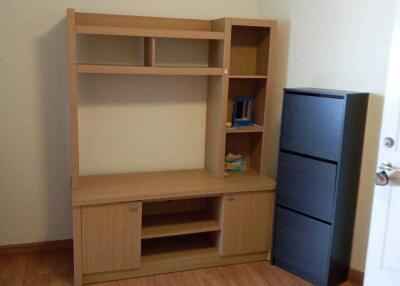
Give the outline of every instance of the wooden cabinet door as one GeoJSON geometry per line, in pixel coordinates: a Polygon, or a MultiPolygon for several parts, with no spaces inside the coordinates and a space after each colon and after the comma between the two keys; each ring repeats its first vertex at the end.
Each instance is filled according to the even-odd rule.
{"type": "Polygon", "coordinates": [[[94,206],[82,207],[82,253],[83,273],[87,274],[137,268],[140,266],[141,246],[141,227],[142,205],[140,201],[133,203],[122,203],[94,206]]]}
{"type": "Polygon", "coordinates": [[[230,195],[225,195],[223,199],[222,240],[221,239],[220,251],[222,256],[245,254],[261,252],[265,252],[269,250],[270,246],[272,227],[273,193],[260,192],[258,193],[230,195]]]}

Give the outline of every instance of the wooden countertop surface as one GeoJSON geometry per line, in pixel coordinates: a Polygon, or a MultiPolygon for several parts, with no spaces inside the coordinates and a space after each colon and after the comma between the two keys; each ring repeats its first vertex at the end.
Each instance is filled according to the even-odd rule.
{"type": "Polygon", "coordinates": [[[227,176],[223,178],[214,177],[208,170],[200,170],[170,171],[107,175],[81,176],[79,188],[72,190],[72,200],[73,206],[80,206],[132,201],[145,201],[171,199],[196,197],[211,196],[232,193],[236,193],[260,191],[268,191],[273,192],[275,189],[275,181],[270,178],[260,175],[254,171],[249,171],[241,173],[231,173],[227,176]]]}

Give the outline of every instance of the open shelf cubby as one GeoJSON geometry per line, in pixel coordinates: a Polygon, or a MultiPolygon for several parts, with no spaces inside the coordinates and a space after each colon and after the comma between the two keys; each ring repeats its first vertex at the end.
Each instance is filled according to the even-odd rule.
{"type": "Polygon", "coordinates": [[[143,204],[142,238],[143,239],[148,239],[191,234],[196,233],[201,233],[213,231],[219,231],[221,227],[217,217],[218,210],[219,198],[214,198],[201,198],[189,199],[171,200],[155,202],[147,202],[143,204]]]}
{"type": "Polygon", "coordinates": [[[255,170],[257,173],[261,173],[262,148],[262,133],[230,133],[226,135],[226,147],[225,149],[226,153],[241,154],[245,158],[247,167],[249,169],[255,170]]]}
{"type": "Polygon", "coordinates": [[[171,237],[155,238],[142,241],[141,250],[142,257],[141,258],[142,264],[160,262],[171,260],[174,261],[182,259],[183,260],[199,256],[204,256],[217,255],[218,253],[216,234],[215,232],[211,232],[205,233],[187,235],[176,237],[171,237]]]}
{"type": "Polygon", "coordinates": [[[253,118],[255,126],[237,127],[227,128],[227,133],[236,133],[259,132],[263,133],[263,127],[264,123],[266,96],[266,90],[267,80],[264,78],[231,78],[229,81],[228,102],[227,113],[227,121],[231,121],[234,103],[237,97],[251,97],[254,101],[254,116],[253,118]]]}
{"type": "Polygon", "coordinates": [[[254,75],[267,76],[268,70],[269,51],[270,43],[270,27],[265,27],[239,26],[235,25],[232,28],[230,64],[230,76],[241,75],[254,75]]]}
{"type": "Polygon", "coordinates": [[[125,37],[127,36],[96,34],[77,35],[77,73],[128,74],[183,75],[222,75],[222,60],[216,51],[223,45],[223,41],[210,39],[170,38],[160,38],[136,36],[125,37]]]}

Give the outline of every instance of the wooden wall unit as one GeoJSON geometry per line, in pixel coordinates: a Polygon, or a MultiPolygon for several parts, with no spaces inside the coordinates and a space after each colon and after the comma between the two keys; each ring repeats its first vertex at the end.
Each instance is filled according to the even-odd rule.
{"type": "Polygon", "coordinates": [[[68,8],[67,13],[69,47],[69,87],[71,115],[72,197],[74,220],[74,259],[75,285],[204,267],[254,261],[267,259],[270,248],[273,201],[275,181],[263,175],[262,155],[265,133],[265,113],[270,85],[268,76],[269,72],[275,22],[267,20],[224,18],[215,20],[198,20],[78,13],[68,8]],[[207,76],[207,103],[205,157],[205,168],[200,170],[175,171],[106,175],[79,176],[78,105],[77,83],[81,74],[94,74],[111,74],[187,76],[207,76]],[[94,62],[87,50],[80,49],[80,43],[90,42],[89,37],[102,37],[109,42],[112,38],[123,43],[125,39],[134,37],[139,51],[133,60],[123,64],[117,58],[104,58],[103,62],[94,62]],[[230,121],[233,101],[238,96],[252,96],[255,102],[255,126],[239,128],[226,128],[226,121],[230,121]],[[224,157],[229,152],[238,152],[246,157],[249,170],[245,172],[224,174],[224,157]],[[195,60],[190,53],[198,52],[196,45],[206,46],[209,53],[200,55],[200,61],[195,60]],[[169,49],[183,49],[181,59],[169,51],[169,49]],[[77,33],[80,39],[77,43],[77,33]]]}

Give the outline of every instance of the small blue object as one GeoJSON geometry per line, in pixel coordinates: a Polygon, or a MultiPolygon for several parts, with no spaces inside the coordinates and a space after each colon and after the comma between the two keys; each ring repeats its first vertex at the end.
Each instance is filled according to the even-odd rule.
{"type": "Polygon", "coordinates": [[[234,104],[233,108],[232,119],[232,125],[235,126],[252,126],[253,124],[254,102],[253,98],[249,97],[237,97],[234,104]]]}

